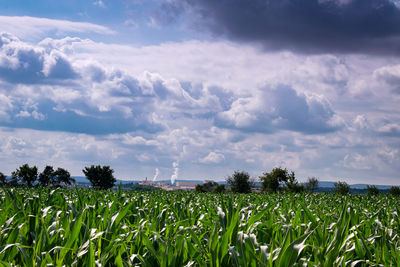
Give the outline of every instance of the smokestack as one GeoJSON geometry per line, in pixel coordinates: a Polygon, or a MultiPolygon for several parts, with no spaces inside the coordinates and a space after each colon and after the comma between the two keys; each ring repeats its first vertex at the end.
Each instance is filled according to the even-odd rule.
{"type": "Polygon", "coordinates": [[[157,167],[155,170],[155,174],[153,178],[153,182],[155,182],[159,175],[159,170],[157,167]]]}
{"type": "Polygon", "coordinates": [[[175,184],[175,180],[177,179],[179,171],[179,163],[176,161],[175,163],[174,161],[172,165],[174,169],[174,172],[172,176],[171,177],[171,184],[175,184]]]}

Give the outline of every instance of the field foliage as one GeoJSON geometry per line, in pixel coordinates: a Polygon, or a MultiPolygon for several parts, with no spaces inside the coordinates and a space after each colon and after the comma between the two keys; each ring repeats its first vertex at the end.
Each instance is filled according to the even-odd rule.
{"type": "Polygon", "coordinates": [[[182,192],[143,192],[52,189],[0,188],[0,266],[22,265],[27,266],[134,266],[286,266],[295,265],[316,266],[367,266],[371,265],[400,266],[400,222],[399,215],[400,199],[387,195],[370,196],[366,195],[300,194],[213,194],[182,192]]]}

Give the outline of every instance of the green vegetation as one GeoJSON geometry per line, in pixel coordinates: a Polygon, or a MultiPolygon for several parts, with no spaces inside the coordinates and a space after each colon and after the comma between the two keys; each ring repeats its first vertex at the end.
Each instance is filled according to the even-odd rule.
{"type": "Polygon", "coordinates": [[[82,170],[87,179],[88,179],[93,187],[93,188],[98,189],[109,189],[113,187],[116,181],[115,177],[113,175],[114,170],[109,167],[111,166],[102,166],[98,165],[96,166],[92,165],[91,167],[86,167],[82,170]]]}
{"type": "Polygon", "coordinates": [[[390,188],[389,193],[392,195],[396,196],[400,196],[400,187],[394,186],[390,188]]]}
{"type": "Polygon", "coordinates": [[[15,186],[15,185],[19,185],[22,184],[27,186],[30,187],[33,185],[37,178],[38,174],[38,169],[36,166],[30,167],[28,164],[24,164],[17,169],[12,174],[11,184],[15,186]]]}
{"type": "Polygon", "coordinates": [[[7,181],[6,179],[6,175],[4,175],[1,171],[0,173],[0,186],[6,185],[7,181]]]}
{"type": "Polygon", "coordinates": [[[76,181],[72,178],[71,179],[70,173],[66,170],[62,168],[58,168],[55,172],[52,166],[46,166],[42,173],[40,173],[39,178],[39,184],[42,186],[63,187],[61,186],[66,185],[71,185],[71,184],[76,181]]]}
{"type": "Polygon", "coordinates": [[[319,181],[318,178],[314,177],[310,177],[307,180],[306,184],[305,182],[305,189],[310,192],[314,192],[318,189],[319,185],[319,181]]]}
{"type": "Polygon", "coordinates": [[[215,194],[155,191],[151,192],[115,191],[102,191],[82,189],[20,188],[0,188],[0,266],[134,266],[295,266],[398,266],[400,262],[400,221],[399,214],[400,198],[388,195],[290,194],[215,194]]]}
{"type": "Polygon", "coordinates": [[[284,191],[294,192],[298,193],[304,191],[304,186],[300,185],[295,177],[295,173],[292,171],[290,174],[287,169],[278,168],[274,168],[271,172],[267,172],[258,178],[261,180],[262,187],[262,191],[270,193],[274,193],[280,190],[286,190],[284,191]],[[284,182],[284,188],[279,186],[284,182]]]}
{"type": "Polygon", "coordinates": [[[334,183],[334,191],[335,193],[345,195],[350,193],[350,187],[347,183],[342,181],[339,181],[334,183]]]}
{"type": "Polygon", "coordinates": [[[379,190],[376,186],[372,185],[368,185],[367,188],[367,193],[370,195],[378,195],[380,191],[379,190]]]}
{"type": "Polygon", "coordinates": [[[240,171],[235,171],[233,175],[228,177],[226,180],[228,185],[231,187],[231,191],[235,193],[250,193],[251,191],[251,187],[253,186],[253,182],[250,178],[250,177],[249,173],[243,171],[239,172],[240,171]]]}
{"type": "Polygon", "coordinates": [[[195,191],[198,192],[204,192],[202,193],[208,192],[217,193],[221,193],[225,192],[225,185],[216,183],[215,181],[207,181],[202,185],[198,184],[197,186],[196,184],[195,191]]]}

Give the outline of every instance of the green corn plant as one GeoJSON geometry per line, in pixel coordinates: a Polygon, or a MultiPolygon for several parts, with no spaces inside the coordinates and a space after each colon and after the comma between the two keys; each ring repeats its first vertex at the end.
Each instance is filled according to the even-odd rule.
{"type": "Polygon", "coordinates": [[[0,188],[0,266],[289,266],[399,266],[400,262],[400,199],[389,195],[277,194],[214,194],[187,192],[144,192],[124,191],[120,188],[116,191],[100,191],[75,188],[73,189],[27,188],[0,188]]]}

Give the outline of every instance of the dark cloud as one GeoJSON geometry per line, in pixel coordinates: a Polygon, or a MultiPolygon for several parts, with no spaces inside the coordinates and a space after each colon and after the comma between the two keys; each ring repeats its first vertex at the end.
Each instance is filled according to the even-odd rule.
{"type": "MultiPolygon", "coordinates": [[[[164,11],[164,16],[169,17],[180,14],[183,8],[192,16],[185,16],[191,19],[191,23],[196,26],[210,31],[216,35],[225,36],[233,40],[258,43],[267,49],[277,50],[286,49],[308,53],[336,52],[343,53],[387,53],[396,54],[400,53],[400,11],[394,3],[388,0],[251,0],[180,0],[171,2],[170,8],[166,8],[164,3],[158,12],[164,11]],[[180,9],[176,6],[180,3],[180,9]]],[[[162,15],[157,16],[162,19],[162,15]]]]}
{"type": "Polygon", "coordinates": [[[153,15],[157,20],[157,22],[161,25],[168,24],[176,22],[178,17],[184,12],[184,6],[179,3],[180,2],[176,2],[172,2],[162,3],[159,7],[154,10],[153,11],[153,15]]]}

